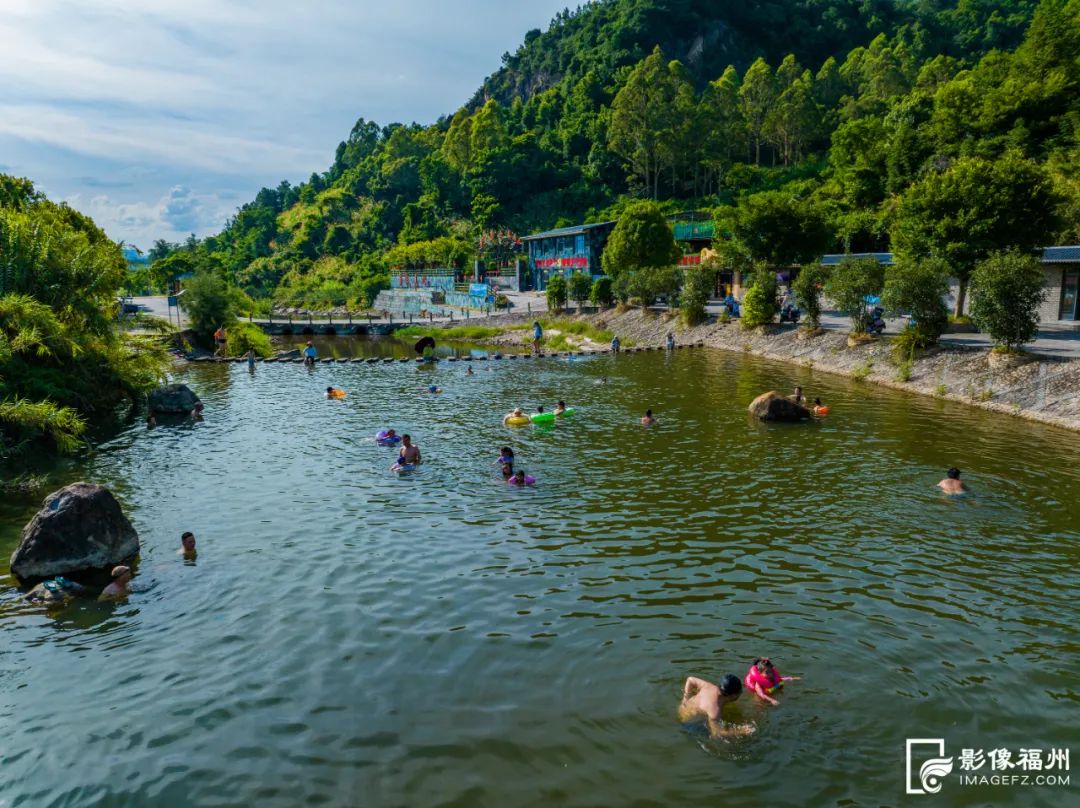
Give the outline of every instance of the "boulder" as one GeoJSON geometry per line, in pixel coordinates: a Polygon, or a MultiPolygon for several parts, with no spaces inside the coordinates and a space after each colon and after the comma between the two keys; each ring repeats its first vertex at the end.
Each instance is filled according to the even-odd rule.
{"type": "Polygon", "coordinates": [[[184,384],[169,384],[158,388],[148,394],[148,406],[151,412],[169,414],[186,414],[191,412],[199,399],[197,395],[184,384]]]}
{"type": "Polygon", "coordinates": [[[44,578],[86,570],[105,568],[131,559],[138,554],[140,547],[138,535],[109,490],[99,485],[83,482],[76,482],[49,495],[45,500],[42,508],[24,529],[19,544],[11,557],[10,566],[13,573],[22,579],[44,578]]]}
{"type": "Polygon", "coordinates": [[[797,422],[811,418],[811,413],[807,408],[780,394],[775,391],[769,391],[755,398],[749,406],[749,412],[756,417],[764,421],[797,422]]]}

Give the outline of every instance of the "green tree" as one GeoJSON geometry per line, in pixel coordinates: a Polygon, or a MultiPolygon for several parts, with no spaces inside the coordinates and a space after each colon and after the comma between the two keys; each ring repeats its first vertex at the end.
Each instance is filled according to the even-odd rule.
{"type": "Polygon", "coordinates": [[[235,321],[234,299],[224,281],[218,274],[211,271],[200,271],[186,282],[183,295],[179,298],[181,306],[187,314],[191,328],[197,337],[206,344],[212,344],[212,337],[215,331],[223,325],[227,327],[235,321]]]}
{"type": "Polygon", "coordinates": [[[816,328],[820,326],[821,306],[821,291],[828,279],[828,269],[817,260],[803,265],[792,283],[792,290],[803,315],[811,327],[816,328]]]}
{"type": "Polygon", "coordinates": [[[244,356],[252,349],[256,355],[265,358],[273,355],[273,349],[269,338],[260,326],[250,322],[238,320],[230,324],[226,331],[226,351],[229,356],[244,356]]]}
{"type": "Polygon", "coordinates": [[[777,313],[777,305],[776,301],[777,289],[775,274],[769,271],[760,271],[755,273],[750,287],[744,295],[741,308],[741,323],[743,328],[750,329],[772,323],[777,313]]]}
{"type": "Polygon", "coordinates": [[[761,145],[766,142],[766,122],[776,100],[775,78],[767,62],[759,57],[746,72],[738,92],[742,117],[745,122],[748,138],[753,150],[755,165],[760,164],[761,145]]]}
{"type": "Polygon", "coordinates": [[[666,62],[658,45],[650,54],[631,70],[624,84],[612,102],[608,141],[611,149],[626,161],[633,175],[643,182],[645,195],[656,199],[665,158],[665,145],[671,136],[676,123],[675,104],[679,89],[679,79],[666,62]]]}
{"type": "Polygon", "coordinates": [[[680,312],[683,322],[690,327],[705,321],[707,317],[706,306],[714,288],[716,273],[715,267],[707,265],[689,268],[685,271],[680,303],[680,312]]]}
{"type": "Polygon", "coordinates": [[[1013,151],[996,160],[968,157],[958,159],[942,172],[932,174],[909,188],[901,199],[892,233],[895,251],[904,258],[936,257],[944,259],[960,282],[955,313],[963,314],[968,280],[975,266],[997,252],[1012,250],[1027,253],[1047,244],[1061,224],[1057,208],[1060,201],[1051,179],[1043,168],[1013,151]]]}
{"type": "Polygon", "coordinates": [[[593,283],[590,275],[582,272],[576,272],[569,278],[569,295],[578,305],[580,309],[589,298],[593,283]]]}
{"type": "Polygon", "coordinates": [[[798,198],[787,192],[771,191],[752,195],[736,208],[731,216],[722,214],[722,220],[717,223],[720,232],[730,230],[734,239],[754,261],[777,267],[808,263],[821,257],[830,243],[832,234],[822,209],[812,201],[798,198]]]}
{"type": "Polygon", "coordinates": [[[1013,252],[1006,252],[993,255],[978,264],[972,275],[972,319],[980,329],[990,334],[996,345],[1009,351],[1018,350],[1022,345],[1035,339],[1038,330],[1039,308],[1046,296],[1044,272],[1038,260],[1032,255],[1013,252]]]}
{"type": "Polygon", "coordinates": [[[914,324],[916,346],[922,348],[935,343],[948,326],[948,309],[944,300],[949,292],[949,267],[942,259],[924,259],[912,261],[901,260],[885,270],[884,290],[881,297],[882,306],[893,315],[909,314],[914,324]]]}
{"type": "Polygon", "coordinates": [[[560,274],[551,276],[548,280],[546,291],[546,296],[548,308],[555,312],[560,312],[566,307],[568,294],[568,285],[565,277],[560,274]]]}
{"type": "Polygon", "coordinates": [[[648,201],[629,204],[621,215],[605,246],[602,256],[602,265],[606,275],[616,278],[622,273],[649,267],[665,267],[674,265],[679,261],[680,252],[674,240],[672,229],[657,203],[648,201]]]}
{"type": "Polygon", "coordinates": [[[866,297],[880,295],[883,289],[885,271],[884,266],[874,258],[847,258],[831,269],[825,288],[826,294],[839,309],[848,315],[852,323],[852,333],[864,333],[870,321],[870,315],[867,309],[866,297]]]}
{"type": "Polygon", "coordinates": [[[612,279],[608,276],[600,276],[593,281],[589,296],[590,302],[599,307],[607,307],[611,306],[614,300],[614,294],[612,288],[612,279]]]}

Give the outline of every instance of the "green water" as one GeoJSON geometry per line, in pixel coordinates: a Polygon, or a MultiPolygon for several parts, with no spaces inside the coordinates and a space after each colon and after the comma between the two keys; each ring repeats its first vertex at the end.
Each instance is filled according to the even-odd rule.
{"type": "MultiPolygon", "coordinates": [[[[137,592],[121,606],[84,602],[50,615],[20,605],[10,577],[0,582],[0,805],[668,806],[1055,805],[1074,802],[1077,787],[962,786],[952,774],[935,797],[905,797],[904,739],[944,737],[951,756],[962,748],[1064,748],[1076,740],[1080,509],[1079,436],[958,405],[900,394],[733,354],[686,350],[581,359],[480,362],[471,378],[462,365],[262,365],[199,365],[181,374],[207,404],[205,422],[125,430],[90,462],[55,467],[54,483],[90,478],[112,486],[142,536],[137,592]],[[715,742],[674,715],[685,676],[743,675],[758,654],[769,654],[784,674],[799,675],[772,709],[745,695],[725,717],[757,725],[751,737],[715,742]],[[833,408],[822,424],[764,426],[748,420],[744,406],[760,391],[799,383],[833,408]],[[427,459],[420,473],[399,477],[387,472],[393,455],[370,438],[385,425],[412,433],[427,459]],[[578,414],[552,429],[501,427],[501,416],[514,405],[552,404],[562,397],[578,414]],[[534,489],[510,490],[491,465],[504,442],[514,446],[519,466],[539,479],[534,489]],[[949,500],[933,487],[950,464],[960,466],[974,494],[949,500]],[[186,566],[176,552],[184,529],[199,537],[199,561],[186,566]],[[321,397],[328,383],[350,391],[341,403],[321,397]],[[658,413],[656,428],[637,424],[647,405],[658,413]],[[446,390],[435,397],[417,391],[433,380],[446,390]]],[[[0,554],[6,559],[40,497],[0,505],[0,554]]]]}

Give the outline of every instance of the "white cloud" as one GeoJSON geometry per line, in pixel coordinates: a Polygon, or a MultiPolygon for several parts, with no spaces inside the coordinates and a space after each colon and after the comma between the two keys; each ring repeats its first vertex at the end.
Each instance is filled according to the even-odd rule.
{"type": "Polygon", "coordinates": [[[125,233],[124,240],[146,250],[158,237],[177,242],[191,233],[203,235],[219,228],[233,208],[215,194],[199,194],[182,185],[176,185],[155,201],[120,202],[103,193],[87,198],[80,194],[73,195],[66,200],[71,206],[89,215],[109,233],[125,233]]]}
{"type": "Polygon", "coordinates": [[[180,184],[219,196],[236,191],[249,200],[262,185],[275,185],[283,178],[298,181],[329,166],[335,148],[359,116],[379,122],[429,120],[457,109],[498,65],[501,52],[515,49],[528,28],[544,25],[566,0],[462,0],[454,3],[433,0],[148,0],[0,0],[0,145],[18,143],[19,161],[4,157],[20,174],[46,179],[50,192],[90,199],[120,171],[127,181],[141,173],[149,178],[138,190],[143,199],[112,201],[101,209],[104,227],[117,238],[132,239],[134,230],[165,222],[146,213],[158,205],[164,188],[180,184]],[[72,154],[63,173],[55,167],[58,149],[72,154]],[[78,181],[91,176],[97,185],[78,181]]]}

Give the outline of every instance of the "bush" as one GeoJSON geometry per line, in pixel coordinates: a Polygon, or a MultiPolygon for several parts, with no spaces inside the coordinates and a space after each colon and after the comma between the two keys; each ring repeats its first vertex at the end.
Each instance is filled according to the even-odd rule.
{"type": "Polygon", "coordinates": [[[264,358],[273,355],[273,350],[269,338],[260,327],[252,323],[244,321],[237,321],[226,328],[226,353],[230,356],[245,356],[249,350],[254,350],[256,355],[264,358]]]}
{"type": "Polygon", "coordinates": [[[578,272],[573,274],[569,280],[569,296],[581,307],[589,298],[592,286],[591,276],[582,272],[578,272]]]}
{"type": "Polygon", "coordinates": [[[612,287],[612,279],[607,276],[601,276],[594,280],[591,287],[589,295],[590,302],[599,307],[610,307],[614,301],[614,295],[612,287]]]}
{"type": "Polygon", "coordinates": [[[680,303],[681,315],[684,323],[690,327],[704,321],[707,316],[706,305],[713,290],[715,274],[714,270],[703,267],[686,269],[680,303]]]}
{"type": "Polygon", "coordinates": [[[821,305],[820,301],[821,293],[821,287],[828,281],[828,269],[820,263],[814,262],[803,266],[791,285],[799,306],[809,325],[815,328],[820,326],[821,305]]]}
{"type": "Polygon", "coordinates": [[[611,285],[612,293],[621,306],[625,307],[628,303],[633,293],[632,283],[633,279],[633,273],[629,272],[624,272],[615,277],[611,285]]]}
{"type": "Polygon", "coordinates": [[[217,328],[222,325],[227,325],[235,319],[234,306],[234,298],[224,280],[218,275],[208,270],[198,273],[186,282],[180,302],[188,317],[192,331],[207,344],[212,344],[212,337],[217,328]]]}
{"type": "Polygon", "coordinates": [[[1043,269],[1035,256],[1011,252],[995,254],[978,265],[972,275],[971,284],[972,305],[971,310],[972,319],[979,329],[990,334],[996,345],[1007,350],[1015,350],[1036,337],[1039,321],[1038,310],[1046,295],[1043,269]]]}
{"type": "Polygon", "coordinates": [[[565,277],[561,275],[554,275],[548,279],[548,283],[546,293],[548,307],[550,310],[558,312],[563,310],[566,306],[568,293],[568,286],[565,277]]]}
{"type": "Polygon", "coordinates": [[[777,311],[776,296],[777,289],[775,275],[768,272],[758,272],[755,276],[752,285],[743,298],[741,309],[741,321],[744,328],[749,329],[772,323],[777,311]]]}
{"type": "Polygon", "coordinates": [[[832,269],[825,287],[826,293],[836,305],[851,318],[853,333],[864,333],[869,324],[870,318],[865,297],[869,295],[879,295],[882,291],[884,283],[884,266],[874,258],[861,258],[857,259],[845,259],[832,269]]]}
{"type": "Polygon", "coordinates": [[[906,330],[914,333],[907,336],[915,348],[924,348],[937,342],[949,324],[949,311],[944,299],[949,292],[949,269],[941,259],[925,259],[912,261],[902,261],[886,269],[884,290],[882,294],[882,306],[892,314],[909,313],[915,326],[906,330]]]}

